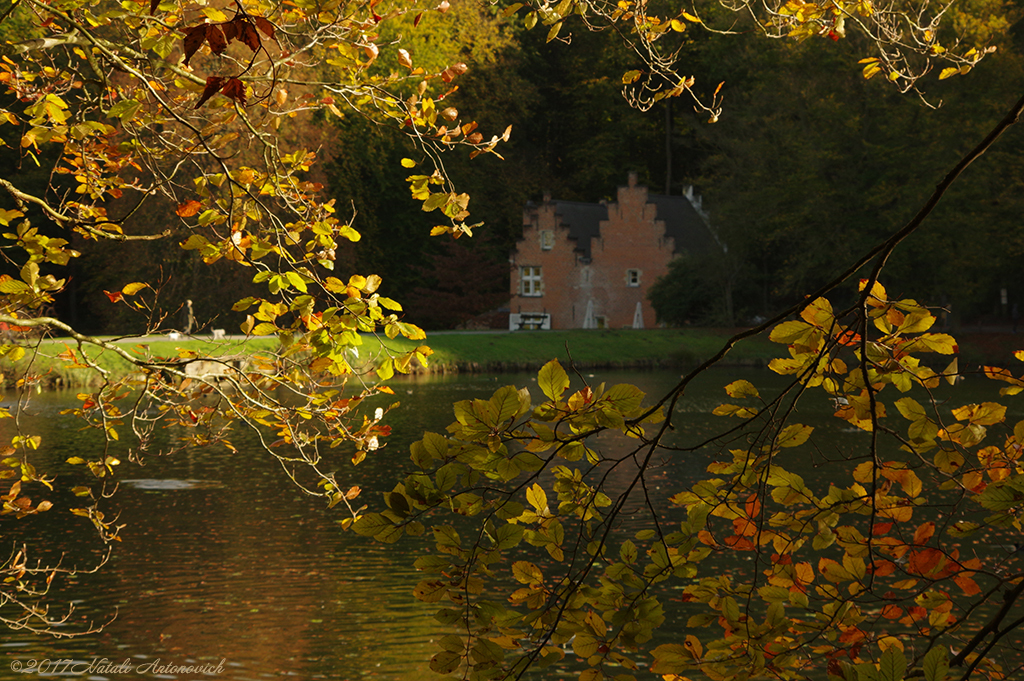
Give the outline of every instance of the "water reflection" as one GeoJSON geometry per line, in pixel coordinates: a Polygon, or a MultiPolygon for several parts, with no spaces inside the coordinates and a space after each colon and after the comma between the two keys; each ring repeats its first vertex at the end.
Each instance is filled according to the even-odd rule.
{"type": "MultiPolygon", "coordinates": [[[[261,456],[242,431],[232,439],[239,453],[220,448],[182,452],[174,457],[148,456],[143,467],[125,465],[124,482],[115,498],[125,527],[108,566],[98,572],[55,581],[52,601],[77,604],[68,628],[112,620],[100,634],[60,640],[4,631],[0,679],[13,661],[28,664],[31,659],[128,662],[140,678],[211,678],[143,667],[158,660],[163,665],[224,664],[224,671],[212,678],[238,680],[276,678],[413,680],[432,678],[426,663],[437,650],[430,641],[449,632],[432,619],[436,606],[415,602],[410,593],[420,578],[410,566],[424,547],[409,538],[395,545],[378,546],[338,527],[339,514],[302,495],[284,476],[276,462],[261,456]]],[[[530,376],[417,378],[392,385],[403,407],[388,414],[395,431],[388,445],[356,469],[369,504],[409,470],[408,444],[426,430],[441,431],[451,420],[452,401],[487,396],[506,383],[530,386],[537,399],[541,396],[530,376]]],[[[56,415],[76,402],[74,394],[52,393],[35,396],[23,428],[43,434],[45,465],[69,478],[80,473],[63,460],[98,446],[93,434],[56,415]]],[[[82,566],[100,555],[85,520],[54,511],[16,524],[4,519],[4,542],[49,538],[36,552],[44,560],[56,560],[64,550],[82,566]]],[[[721,385],[738,377],[752,378],[765,390],[781,386],[782,379],[766,372],[706,376],[680,403],[675,443],[685,446],[706,439],[723,420],[709,414],[723,396],[721,385]]],[[[826,399],[800,406],[800,420],[830,432],[817,450],[791,454],[794,466],[812,476],[816,466],[866,442],[861,432],[842,432],[826,399]]],[[[703,473],[714,452],[709,450],[661,454],[649,485],[657,504],[703,473]]],[[[594,383],[634,382],[651,395],[661,395],[678,377],[663,372],[644,374],[604,373],[587,379],[594,383]]],[[[602,436],[602,445],[613,449],[630,445],[622,438],[602,436]]],[[[723,565],[723,571],[750,571],[753,564],[723,565]]],[[[0,421],[0,441],[11,436],[10,427],[0,421]]],[[[114,673],[97,673],[88,678],[128,678],[114,673]]],[[[554,669],[555,679],[571,660],[554,669]]]]}

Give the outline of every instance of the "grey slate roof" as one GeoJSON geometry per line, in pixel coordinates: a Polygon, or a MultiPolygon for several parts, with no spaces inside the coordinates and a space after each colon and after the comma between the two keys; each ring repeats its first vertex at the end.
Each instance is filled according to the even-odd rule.
{"type": "Polygon", "coordinates": [[[600,236],[600,222],[608,220],[608,213],[607,206],[603,204],[587,203],[556,200],[552,202],[555,206],[555,211],[561,223],[569,227],[569,238],[576,240],[577,245],[575,250],[580,253],[585,262],[589,262],[591,255],[591,240],[600,236]]]}
{"type": "Polygon", "coordinates": [[[720,250],[717,244],[717,240],[702,216],[696,210],[688,198],[681,196],[651,195],[648,198],[648,203],[653,203],[657,208],[656,218],[664,222],[666,227],[666,235],[675,239],[675,253],[687,252],[691,254],[697,254],[712,250],[720,250]]]}
{"type": "MultiPolygon", "coordinates": [[[[718,249],[715,238],[707,224],[688,199],[683,196],[668,196],[649,194],[648,203],[656,205],[656,219],[665,222],[666,236],[674,238],[675,252],[699,253],[718,249]]],[[[603,204],[555,200],[551,202],[554,206],[561,223],[569,228],[569,238],[577,241],[576,250],[585,262],[591,259],[591,240],[600,236],[600,222],[608,219],[607,205],[603,204]]]]}

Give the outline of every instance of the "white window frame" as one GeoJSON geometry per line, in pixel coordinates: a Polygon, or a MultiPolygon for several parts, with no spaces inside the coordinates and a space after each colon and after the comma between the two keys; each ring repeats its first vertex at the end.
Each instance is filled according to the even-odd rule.
{"type": "Polygon", "coordinates": [[[548,251],[553,249],[555,241],[554,232],[550,230],[543,230],[539,232],[540,246],[541,250],[548,251]]]}
{"type": "Polygon", "coordinates": [[[642,271],[639,269],[627,269],[626,274],[626,285],[629,287],[641,287],[641,279],[642,271]]]}
{"type": "Polygon", "coordinates": [[[543,275],[541,266],[522,266],[520,269],[520,287],[521,295],[525,297],[539,297],[543,296],[543,275]]]}

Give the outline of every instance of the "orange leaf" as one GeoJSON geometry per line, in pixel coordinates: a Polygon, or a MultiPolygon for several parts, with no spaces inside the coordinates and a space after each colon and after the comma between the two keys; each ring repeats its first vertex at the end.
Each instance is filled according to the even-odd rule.
{"type": "Polygon", "coordinates": [[[938,568],[941,564],[945,562],[945,555],[940,551],[933,548],[927,548],[920,550],[914,551],[910,554],[907,567],[907,571],[912,574],[917,574],[923,576],[927,576],[938,568]]]}
{"type": "Polygon", "coordinates": [[[977,583],[972,579],[964,574],[953,576],[953,581],[961,588],[965,595],[972,596],[981,593],[981,590],[977,583]]]}
{"type": "Polygon", "coordinates": [[[116,304],[118,302],[124,297],[121,291],[116,291],[112,292],[110,291],[104,290],[104,292],[110,300],[111,302],[116,304]]]}
{"type": "Polygon", "coordinates": [[[195,200],[191,200],[178,206],[175,213],[180,217],[191,217],[199,213],[202,207],[202,203],[195,200]]]}
{"type": "Polygon", "coordinates": [[[935,523],[929,521],[918,527],[915,533],[914,544],[919,545],[923,545],[934,535],[935,529],[935,523]]]}

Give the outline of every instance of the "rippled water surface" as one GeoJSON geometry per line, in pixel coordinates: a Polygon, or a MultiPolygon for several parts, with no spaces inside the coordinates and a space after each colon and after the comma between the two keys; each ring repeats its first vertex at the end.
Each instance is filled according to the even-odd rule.
{"type": "MultiPolygon", "coordinates": [[[[420,578],[410,566],[424,546],[411,539],[381,547],[338,527],[341,514],[304,495],[241,432],[233,439],[237,454],[220,448],[189,451],[170,457],[147,455],[143,467],[125,463],[120,472],[123,482],[114,500],[125,526],[108,564],[97,572],[55,580],[51,602],[76,604],[67,630],[105,623],[101,633],[61,640],[24,633],[0,632],[0,679],[18,677],[7,670],[48,660],[67,661],[49,671],[75,671],[79,678],[105,679],[132,678],[210,678],[237,680],[278,678],[411,680],[432,678],[425,665],[437,650],[430,641],[447,632],[431,617],[437,606],[415,602],[410,592],[420,578]],[[180,670],[180,666],[222,665],[213,677],[180,670]]],[[[427,430],[442,431],[450,420],[452,401],[486,396],[505,383],[537,386],[527,375],[418,379],[392,384],[403,406],[387,416],[395,431],[387,447],[352,471],[351,483],[364,487],[364,502],[377,506],[380,492],[391,488],[410,466],[407,444],[427,430]]],[[[65,551],[64,566],[87,566],[100,555],[85,521],[57,511],[14,525],[5,519],[3,540],[46,538],[35,554],[52,561],[65,551]]],[[[72,421],[58,418],[60,410],[77,403],[73,394],[51,393],[34,397],[24,429],[42,433],[48,464],[70,476],[65,458],[94,450],[96,443],[72,421]]],[[[695,388],[679,406],[680,432],[695,441],[711,432],[710,410],[721,401],[721,385],[741,375],[768,385],[779,380],[765,371],[713,375],[703,388],[695,388]]],[[[698,453],[666,458],[653,479],[654,493],[664,498],[703,471],[708,459],[698,453]]],[[[841,431],[824,401],[801,409],[802,421],[833,429],[832,446],[855,445],[864,434],[841,431]]],[[[678,378],[671,374],[619,374],[594,375],[591,382],[634,382],[657,396],[678,378]]],[[[810,470],[830,452],[821,451],[799,464],[810,470]]],[[[10,437],[9,421],[0,423],[0,442],[10,437]]]]}

